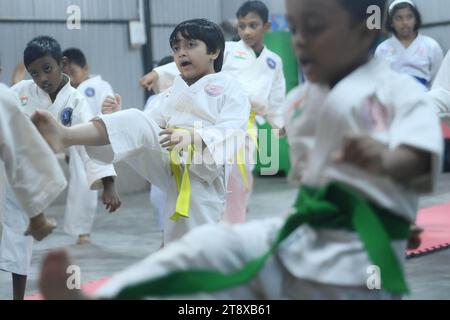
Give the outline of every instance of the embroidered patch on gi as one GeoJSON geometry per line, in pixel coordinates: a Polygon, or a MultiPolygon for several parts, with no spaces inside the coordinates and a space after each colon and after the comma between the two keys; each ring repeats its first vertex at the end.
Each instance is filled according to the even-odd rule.
{"type": "Polygon", "coordinates": [[[68,127],[71,126],[72,121],[73,109],[68,107],[68,108],[63,109],[60,115],[60,118],[61,122],[63,125],[68,127]]]}
{"type": "Polygon", "coordinates": [[[242,60],[247,60],[247,53],[243,51],[236,51],[234,54],[234,58],[242,60]]]}
{"type": "Polygon", "coordinates": [[[95,89],[91,87],[87,88],[86,87],[85,94],[88,97],[94,97],[95,95],[95,89]]]}
{"type": "Polygon", "coordinates": [[[22,108],[23,107],[27,106],[29,99],[27,96],[21,96],[20,98],[22,108]]]}
{"type": "Polygon", "coordinates": [[[277,65],[275,61],[274,59],[273,61],[273,59],[269,57],[268,59],[267,57],[267,65],[268,65],[270,69],[274,70],[275,69],[277,65]]]}
{"type": "Polygon", "coordinates": [[[209,85],[205,86],[205,91],[209,96],[213,97],[217,97],[223,94],[224,88],[220,86],[212,84],[207,84],[209,85]]]}
{"type": "Polygon", "coordinates": [[[359,112],[359,116],[365,129],[372,131],[377,131],[379,132],[387,130],[389,123],[389,116],[387,108],[379,101],[377,97],[373,96],[368,98],[362,103],[362,107],[359,112]]]}

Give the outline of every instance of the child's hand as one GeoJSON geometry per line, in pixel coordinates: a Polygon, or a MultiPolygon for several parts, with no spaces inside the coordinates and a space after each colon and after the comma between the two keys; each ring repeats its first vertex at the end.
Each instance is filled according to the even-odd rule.
{"type": "Polygon", "coordinates": [[[105,205],[106,210],[110,213],[112,213],[116,211],[116,210],[120,208],[121,204],[120,198],[116,189],[114,180],[112,177],[108,177],[103,179],[102,180],[104,188],[102,195],[102,200],[105,205]]]}
{"type": "Polygon", "coordinates": [[[154,71],[152,71],[144,76],[140,81],[140,84],[141,86],[149,91],[151,91],[157,83],[158,78],[159,78],[158,74],[154,71]]]}
{"type": "Polygon", "coordinates": [[[161,146],[169,151],[180,151],[186,149],[189,145],[194,144],[194,134],[193,130],[187,129],[166,129],[161,131],[159,135],[164,137],[160,142],[161,146]]]}
{"type": "Polygon", "coordinates": [[[282,129],[276,130],[273,131],[275,136],[279,138],[285,137],[287,133],[286,134],[286,129],[284,126],[282,129]]]}
{"type": "Polygon", "coordinates": [[[266,113],[266,108],[263,104],[253,100],[251,102],[251,111],[255,113],[257,115],[264,116],[266,113]]]}
{"type": "Polygon", "coordinates": [[[32,236],[35,240],[40,241],[42,240],[50,234],[51,234],[56,227],[56,222],[52,219],[47,219],[42,213],[30,219],[30,222],[28,227],[24,234],[26,236],[32,236]]]}
{"type": "Polygon", "coordinates": [[[120,95],[116,94],[115,97],[110,96],[106,97],[106,98],[102,105],[102,114],[111,114],[121,110],[122,106],[122,99],[120,95]]]}
{"type": "Polygon", "coordinates": [[[344,139],[344,146],[342,151],[334,155],[334,160],[338,162],[345,162],[353,164],[374,174],[383,174],[386,172],[385,163],[385,158],[389,151],[388,147],[382,143],[368,136],[362,136],[357,135],[353,136],[349,136],[344,139]]]}

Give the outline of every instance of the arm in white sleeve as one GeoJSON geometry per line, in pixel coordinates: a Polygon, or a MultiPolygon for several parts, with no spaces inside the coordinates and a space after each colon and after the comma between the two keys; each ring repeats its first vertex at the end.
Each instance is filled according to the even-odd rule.
{"type": "Polygon", "coordinates": [[[277,65],[276,75],[270,92],[269,99],[266,117],[269,122],[274,129],[281,129],[285,126],[284,119],[284,110],[286,91],[286,83],[284,74],[283,69],[283,64],[281,60],[280,60],[277,65]]]}
{"type": "Polygon", "coordinates": [[[435,79],[431,90],[428,94],[434,102],[434,108],[441,118],[445,120],[450,123],[450,51],[445,57],[443,61],[435,79]]]}
{"type": "Polygon", "coordinates": [[[442,131],[437,116],[432,109],[433,102],[426,95],[412,94],[405,99],[397,97],[401,103],[396,109],[392,110],[394,115],[389,133],[390,137],[390,149],[393,150],[401,146],[407,146],[427,152],[431,155],[431,162],[432,166],[430,174],[423,177],[417,177],[414,182],[429,181],[429,192],[435,190],[442,167],[443,146],[442,131]]]}
{"type": "Polygon", "coordinates": [[[441,88],[436,88],[431,90],[428,94],[428,96],[432,99],[433,103],[433,107],[435,111],[446,123],[450,124],[450,93],[447,89],[441,88]]]}
{"type": "Polygon", "coordinates": [[[19,108],[20,103],[16,95],[8,89],[0,88],[0,158],[5,162],[6,174],[12,188],[21,206],[30,218],[34,217],[43,212],[59,195],[65,188],[67,184],[66,180],[55,156],[48,145],[42,138],[37,130],[31,122],[29,118],[22,113],[19,108]]]}
{"type": "Polygon", "coordinates": [[[439,71],[443,61],[444,57],[444,55],[442,50],[437,42],[432,51],[431,62],[431,75],[430,84],[435,78],[439,71]]]}
{"type": "Polygon", "coordinates": [[[175,62],[174,62],[154,68],[153,71],[158,74],[158,78],[154,88],[155,93],[160,93],[170,87],[173,83],[176,76],[180,74],[175,62]]]}
{"type": "MultiPolygon", "coordinates": [[[[108,177],[117,177],[113,164],[104,164],[97,161],[91,159],[88,155],[86,151],[84,146],[75,146],[83,162],[86,171],[86,175],[88,180],[88,184],[92,190],[100,189],[103,188],[102,179],[108,177]]],[[[94,117],[93,113],[90,110],[87,102],[83,99],[80,105],[74,110],[73,121],[73,125],[90,122],[94,117]]]]}

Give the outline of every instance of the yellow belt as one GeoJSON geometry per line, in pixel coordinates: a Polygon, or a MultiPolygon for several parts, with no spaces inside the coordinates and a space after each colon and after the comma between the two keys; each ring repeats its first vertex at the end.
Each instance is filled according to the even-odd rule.
{"type": "MultiPolygon", "coordinates": [[[[249,181],[245,164],[245,143],[244,145],[240,150],[237,155],[237,162],[239,170],[242,176],[245,188],[248,193],[249,189],[249,181]]],[[[255,112],[251,112],[247,127],[247,133],[250,138],[255,144],[256,148],[258,148],[257,132],[256,121],[256,116],[255,112]]]]}
{"type": "Polygon", "coordinates": [[[169,151],[170,165],[171,169],[175,179],[178,191],[178,194],[175,213],[170,217],[171,220],[176,221],[180,220],[182,218],[189,218],[190,205],[191,195],[191,186],[189,174],[189,167],[192,162],[194,151],[194,145],[190,145],[188,148],[188,160],[184,166],[184,171],[182,176],[181,171],[181,162],[179,152],[169,151]]]}

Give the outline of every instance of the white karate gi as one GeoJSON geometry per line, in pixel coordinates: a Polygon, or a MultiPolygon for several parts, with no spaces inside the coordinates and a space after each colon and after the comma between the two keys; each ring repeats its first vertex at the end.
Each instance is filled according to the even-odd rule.
{"type": "MultiPolygon", "coordinates": [[[[274,129],[280,129],[284,127],[283,110],[286,92],[286,86],[282,60],[277,54],[265,47],[258,58],[253,49],[242,40],[238,42],[226,42],[224,56],[223,72],[228,73],[239,82],[246,92],[251,101],[260,105],[257,115],[265,117],[274,129]]],[[[237,164],[234,164],[229,178],[228,193],[224,221],[232,223],[240,223],[245,221],[248,200],[253,184],[253,177],[252,173],[255,162],[254,156],[256,147],[249,137],[245,146],[245,160],[249,188],[247,190],[241,173],[237,164]]],[[[174,62],[154,69],[159,74],[159,82],[165,83],[179,73],[174,62]]]]}
{"type": "MultiPolygon", "coordinates": [[[[163,190],[154,185],[151,185],[149,197],[152,208],[155,212],[155,214],[160,230],[162,231],[164,230],[165,210],[165,206],[167,199],[167,190],[163,190]]],[[[153,96],[149,97],[144,108],[144,112],[150,112],[151,108],[153,105],[152,101],[157,98],[154,94],[153,96]]],[[[172,83],[173,86],[173,80],[172,83]]]]}
{"type": "MultiPolygon", "coordinates": [[[[345,136],[349,134],[367,134],[394,149],[402,145],[406,145],[430,152],[432,159],[432,171],[429,176],[435,186],[439,174],[442,154],[442,140],[438,118],[433,112],[431,102],[422,91],[419,84],[410,77],[393,72],[384,61],[372,60],[345,78],[332,89],[313,84],[294,90],[288,97],[287,130],[292,161],[291,182],[311,187],[322,187],[331,182],[339,182],[357,189],[370,200],[408,221],[414,222],[418,205],[418,193],[397,184],[393,180],[368,173],[352,165],[333,162],[333,154],[342,149],[345,136]]],[[[378,290],[369,290],[366,285],[370,275],[366,272],[372,264],[356,232],[330,229],[315,229],[305,224],[293,232],[270,259],[256,278],[249,283],[233,289],[213,294],[206,294],[196,297],[215,299],[370,299],[390,298],[391,294],[378,290]]],[[[232,226],[220,225],[203,227],[195,230],[182,239],[114,277],[96,294],[100,297],[113,297],[125,287],[162,276],[172,271],[187,270],[215,270],[228,273],[237,271],[247,262],[266,253],[275,239],[284,219],[281,217],[267,220],[232,226]]],[[[393,248],[399,259],[403,262],[406,241],[392,241],[393,248]]]]}
{"type": "Polygon", "coordinates": [[[412,44],[407,48],[394,36],[393,36],[382,43],[377,47],[375,55],[385,59],[390,63],[392,68],[396,71],[410,75],[418,79],[428,87],[435,77],[439,69],[443,59],[443,51],[437,42],[430,37],[419,34],[412,44]]]}
{"type": "Polygon", "coordinates": [[[152,184],[163,190],[168,190],[167,201],[165,207],[164,240],[166,244],[170,241],[178,239],[192,229],[200,225],[219,222],[223,215],[226,189],[226,166],[243,144],[250,108],[246,95],[234,79],[222,73],[206,75],[190,87],[178,75],[172,88],[157,97],[154,101],[155,105],[146,113],[133,109],[124,111],[108,116],[100,116],[106,127],[111,145],[106,147],[87,147],[90,156],[107,163],[126,160],[138,173],[152,184]],[[169,219],[174,212],[178,194],[176,185],[170,169],[167,152],[161,148],[159,134],[162,128],[172,128],[196,128],[207,148],[201,161],[196,157],[201,157],[201,151],[195,152],[193,163],[189,168],[191,186],[190,217],[176,221],[169,219]]]}
{"type": "MultiPolygon", "coordinates": [[[[64,228],[67,233],[74,235],[90,234],[94,223],[98,202],[98,194],[97,190],[90,190],[87,180],[85,172],[83,168],[83,160],[74,148],[70,155],[70,172],[78,173],[71,178],[65,216],[64,228]]],[[[103,80],[100,75],[90,77],[89,79],[81,83],[77,89],[80,94],[83,95],[89,106],[92,115],[97,115],[101,114],[101,108],[103,103],[107,96],[114,96],[114,92],[110,84],[103,80]]]]}
{"type": "Polygon", "coordinates": [[[431,90],[429,93],[430,97],[434,100],[435,104],[435,110],[439,115],[446,123],[450,125],[450,52],[448,52],[435,79],[431,90]]]}
{"type": "Polygon", "coordinates": [[[1,248],[0,253],[0,269],[18,274],[27,275],[30,266],[32,243],[31,238],[23,235],[29,222],[28,218],[32,218],[45,210],[57,197],[63,191],[67,184],[63,173],[53,153],[29,119],[19,109],[20,103],[15,93],[0,83],[0,223],[1,248]],[[7,183],[10,187],[9,192],[15,192],[8,198],[17,198],[16,203],[20,203],[20,211],[17,204],[6,202],[5,195],[7,183]]]}
{"type": "MultiPolygon", "coordinates": [[[[69,164],[70,179],[68,191],[68,197],[66,209],[66,219],[64,228],[69,234],[76,235],[87,234],[91,231],[97,199],[94,193],[88,193],[89,189],[97,189],[102,188],[101,178],[111,176],[115,177],[116,175],[113,165],[100,164],[88,158],[84,147],[78,146],[68,148],[68,152],[71,160],[69,164]]],[[[86,100],[76,89],[71,86],[69,82],[61,89],[53,104],[48,94],[43,91],[31,80],[26,80],[20,82],[11,88],[19,95],[22,105],[22,110],[26,113],[30,115],[37,109],[44,109],[50,112],[58,121],[67,126],[85,123],[91,120],[94,116],[90,106],[86,100]]]]}

